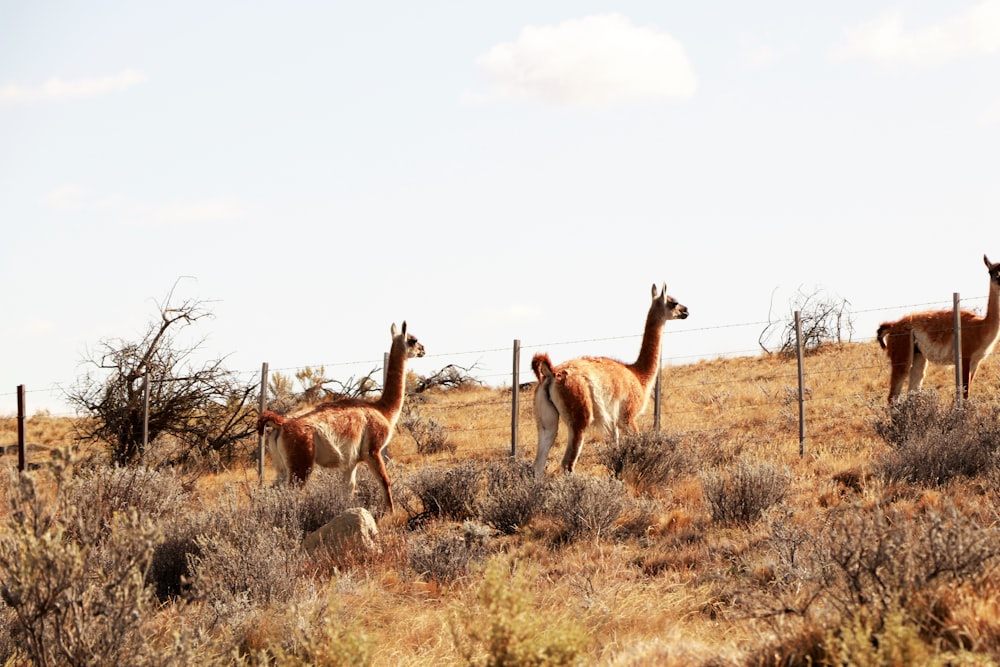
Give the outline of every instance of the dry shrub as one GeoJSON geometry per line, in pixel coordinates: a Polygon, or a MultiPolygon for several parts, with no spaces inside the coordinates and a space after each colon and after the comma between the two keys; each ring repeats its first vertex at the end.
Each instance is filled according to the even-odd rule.
{"type": "Polygon", "coordinates": [[[197,538],[201,533],[201,524],[193,513],[182,512],[171,520],[164,530],[164,536],[155,546],[145,580],[153,589],[158,600],[163,601],[190,593],[190,566],[192,559],[200,555],[197,538]]]}
{"type": "Polygon", "coordinates": [[[421,412],[414,402],[410,402],[404,409],[404,413],[399,421],[400,428],[409,433],[415,443],[418,453],[425,456],[445,452],[452,453],[456,451],[457,445],[451,441],[448,429],[442,424],[432,418],[424,418],[421,412]]]}
{"type": "Polygon", "coordinates": [[[448,518],[456,520],[464,520],[475,516],[476,496],[479,484],[480,470],[475,462],[470,461],[451,468],[435,467],[424,468],[407,477],[406,485],[421,502],[425,515],[440,518],[448,518]]]}
{"type": "Polygon", "coordinates": [[[12,663],[19,664],[25,658],[33,664],[149,664],[155,655],[140,635],[140,624],[152,605],[143,577],[157,537],[156,528],[131,508],[95,525],[94,514],[82,513],[68,500],[72,496],[71,461],[54,451],[52,470],[56,489],[54,498],[43,497],[31,475],[9,475],[5,497],[10,507],[0,537],[0,596],[8,609],[9,631],[18,648],[12,663]]]}
{"type": "Polygon", "coordinates": [[[626,492],[621,482],[612,478],[606,479],[569,474],[557,477],[546,487],[542,510],[561,528],[561,538],[568,542],[590,537],[598,538],[612,529],[627,504],[626,492]]]}
{"type": "Polygon", "coordinates": [[[136,466],[121,467],[100,465],[84,470],[75,478],[69,493],[69,501],[87,515],[85,521],[88,525],[99,526],[105,525],[117,513],[133,508],[143,517],[155,521],[163,517],[174,517],[188,499],[190,494],[185,490],[179,475],[173,470],[158,470],[136,466]]]}
{"type": "MultiPolygon", "coordinates": [[[[773,600],[749,611],[764,618],[789,613],[802,622],[782,624],[774,645],[767,648],[767,655],[802,654],[804,636],[818,642],[814,628],[821,626],[828,630],[812,657],[827,656],[820,664],[845,664],[839,660],[867,645],[853,664],[909,664],[894,659],[919,654],[935,644],[955,644],[954,631],[943,623],[956,588],[975,584],[994,567],[1000,552],[1000,534],[994,526],[983,527],[948,503],[915,515],[898,510],[858,503],[840,506],[828,512],[823,521],[809,528],[792,523],[792,513],[769,515],[771,535],[768,540],[774,561],[773,575],[763,588],[773,600]]],[[[778,664],[800,664],[792,659],[778,664]]]]}
{"type": "Polygon", "coordinates": [[[833,663],[828,660],[827,645],[830,635],[830,627],[826,624],[796,617],[791,619],[777,617],[771,621],[772,631],[760,645],[749,647],[743,660],[732,664],[749,665],[757,667],[784,667],[840,665],[847,667],[853,667],[853,662],[833,663]]]}
{"type": "Polygon", "coordinates": [[[610,440],[598,446],[596,452],[598,461],[609,469],[615,478],[631,484],[637,491],[652,491],[662,488],[679,475],[690,471],[693,467],[693,459],[689,448],[683,445],[680,440],[665,433],[651,431],[622,436],[617,442],[610,440]]]}
{"type": "Polygon", "coordinates": [[[923,390],[899,395],[888,408],[876,414],[872,421],[872,425],[877,435],[890,445],[899,445],[918,434],[930,424],[936,424],[945,431],[950,430],[956,426],[956,419],[961,420],[961,411],[952,409],[952,405],[943,406],[939,400],[936,392],[929,390],[923,390]]]}
{"type": "Polygon", "coordinates": [[[448,583],[468,574],[472,564],[483,561],[490,552],[491,540],[488,530],[472,522],[466,521],[460,531],[444,530],[433,533],[424,533],[416,535],[410,542],[410,567],[420,575],[440,583],[448,583]]]}
{"type": "Polygon", "coordinates": [[[381,492],[367,474],[364,478],[359,475],[356,497],[352,497],[349,488],[344,484],[342,474],[317,467],[312,474],[308,483],[300,489],[288,489],[289,493],[295,494],[298,505],[298,521],[304,534],[315,531],[348,509],[359,506],[370,507],[381,507],[382,503],[381,492]]]}
{"type": "Polygon", "coordinates": [[[189,556],[193,597],[205,600],[220,619],[240,615],[256,604],[288,601],[293,595],[302,554],[299,548],[302,532],[297,512],[297,497],[295,488],[251,488],[248,500],[231,489],[220,497],[221,510],[206,517],[202,531],[196,538],[197,553],[189,556]]]}
{"type": "Polygon", "coordinates": [[[819,569],[825,598],[849,615],[861,606],[883,615],[888,609],[899,608],[919,617],[917,602],[926,604],[939,586],[960,583],[978,574],[1000,554],[1000,533],[993,527],[985,528],[959,513],[952,504],[946,502],[940,510],[932,508],[911,518],[900,511],[855,506],[832,512],[825,528],[818,537],[816,557],[821,565],[819,569]]]}
{"type": "Polygon", "coordinates": [[[618,534],[631,536],[642,539],[646,538],[649,534],[661,521],[663,514],[663,507],[661,503],[654,499],[642,497],[636,498],[627,497],[618,526],[618,534]]]}
{"type": "Polygon", "coordinates": [[[269,645],[258,653],[260,664],[287,667],[313,665],[327,665],[362,666],[371,664],[373,645],[366,635],[357,619],[352,619],[338,604],[334,595],[330,595],[326,600],[292,604],[288,615],[296,620],[289,637],[273,637],[269,645]]]}
{"type": "Polygon", "coordinates": [[[538,609],[532,592],[536,587],[525,572],[499,559],[495,559],[487,565],[477,596],[475,609],[459,610],[452,623],[452,635],[464,663],[468,665],[541,667],[578,664],[578,657],[586,647],[586,631],[575,622],[538,609]]]}
{"type": "Polygon", "coordinates": [[[729,525],[747,525],[757,520],[765,510],[785,499],[790,482],[790,474],[767,462],[755,463],[744,460],[736,463],[732,469],[724,473],[710,471],[700,475],[704,495],[709,504],[711,515],[714,521],[729,525]]]}
{"type": "Polygon", "coordinates": [[[481,520],[504,534],[513,534],[526,525],[541,509],[544,485],[536,480],[532,466],[527,462],[512,458],[487,462],[484,470],[485,488],[482,498],[478,501],[478,515],[481,520]]]}
{"type": "Polygon", "coordinates": [[[875,430],[894,449],[879,459],[874,472],[882,481],[940,485],[959,477],[971,477],[997,469],[996,451],[1000,442],[1000,408],[995,404],[988,405],[969,402],[959,405],[949,402],[942,405],[936,394],[929,392],[917,392],[898,398],[884,415],[874,421],[875,430]]]}

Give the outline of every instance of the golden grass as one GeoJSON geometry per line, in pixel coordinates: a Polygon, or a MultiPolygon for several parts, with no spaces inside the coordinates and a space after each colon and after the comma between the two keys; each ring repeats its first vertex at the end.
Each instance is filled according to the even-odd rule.
{"type": "MultiPolygon", "coordinates": [[[[633,665],[737,664],[749,646],[760,646],[770,636],[766,624],[734,614],[734,581],[766,582],[773,569],[760,550],[761,527],[722,527],[713,523],[697,474],[685,474],[669,487],[649,492],[660,511],[644,534],[616,541],[603,539],[560,544],[545,523],[534,524],[515,536],[498,538],[503,559],[527,571],[538,616],[580,624],[586,633],[583,664],[633,665]]],[[[777,356],[710,360],[664,369],[661,429],[688,442],[705,469],[723,470],[737,461],[768,462],[788,469],[791,479],[787,502],[796,523],[805,526],[849,496],[864,500],[870,493],[872,462],[887,448],[870,425],[884,407],[888,378],[887,363],[876,343],[834,345],[806,357],[805,452],[800,456],[796,359],[777,356]]],[[[478,571],[445,585],[405,572],[405,514],[381,517],[379,528],[390,546],[383,560],[337,574],[324,571],[312,575],[319,590],[335,590],[340,609],[362,629],[376,665],[463,665],[450,635],[457,620],[483,613],[477,603],[478,571]]],[[[390,447],[394,483],[425,465],[452,466],[471,459],[498,459],[510,454],[510,389],[478,388],[428,392],[418,397],[420,414],[445,425],[456,451],[423,457],[407,433],[397,432],[390,447]]],[[[977,645],[1000,646],[997,595],[1000,585],[992,578],[977,588],[963,584],[945,602],[953,631],[977,645]]],[[[255,466],[200,478],[195,491],[205,504],[232,485],[257,483],[255,466]]],[[[987,517],[996,509],[974,481],[950,486],[946,495],[967,513],[987,517]]],[[[28,419],[28,441],[46,448],[68,445],[71,428],[54,419],[28,419]]],[[[536,439],[530,390],[520,395],[518,458],[533,461],[536,439]]],[[[277,629],[295,622],[280,608],[258,622],[245,641],[266,646],[277,629]]],[[[943,491],[904,489],[898,493],[899,506],[916,513],[941,504],[943,491]]],[[[999,394],[997,363],[987,359],[973,385],[973,394],[993,401],[999,394]]],[[[925,387],[953,395],[953,369],[930,367],[925,387]]],[[[167,603],[149,625],[165,637],[185,612],[167,603]]],[[[580,458],[579,474],[607,475],[595,457],[594,434],[589,435],[580,458]]],[[[549,457],[549,474],[558,466],[566,440],[563,428],[549,457]]],[[[0,419],[0,441],[16,440],[16,420],[0,419]]],[[[652,427],[652,407],[642,418],[642,428],[652,427]]],[[[268,464],[266,482],[274,476],[268,464]]]]}

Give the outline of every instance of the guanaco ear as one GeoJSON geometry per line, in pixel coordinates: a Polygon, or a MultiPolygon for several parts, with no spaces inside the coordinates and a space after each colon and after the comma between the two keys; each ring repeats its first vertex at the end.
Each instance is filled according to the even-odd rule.
{"type": "Polygon", "coordinates": [[[405,336],[406,334],[407,328],[407,324],[405,320],[402,323],[401,333],[405,336]]]}
{"type": "MultiPolygon", "coordinates": [[[[394,339],[396,337],[398,333],[396,324],[393,322],[391,326],[391,335],[394,339]]],[[[405,322],[404,324],[404,329],[405,327],[405,322]]]]}
{"type": "Polygon", "coordinates": [[[986,265],[989,269],[992,269],[992,264],[988,258],[986,254],[985,253],[983,258],[986,265]]]}
{"type": "Polygon", "coordinates": [[[654,300],[658,297],[657,288],[657,287],[654,282],[652,285],[652,293],[651,295],[654,300]]]}

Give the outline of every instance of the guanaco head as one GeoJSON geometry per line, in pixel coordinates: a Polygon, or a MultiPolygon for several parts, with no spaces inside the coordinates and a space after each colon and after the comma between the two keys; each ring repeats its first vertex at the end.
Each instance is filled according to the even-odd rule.
{"type": "Polygon", "coordinates": [[[652,308],[656,309],[658,317],[662,321],[687,318],[689,313],[687,307],[681,304],[666,293],[666,283],[664,282],[661,290],[658,294],[656,283],[652,284],[652,297],[653,301],[652,308]]]}
{"type": "Polygon", "coordinates": [[[983,258],[990,275],[991,283],[1000,287],[1000,263],[992,264],[985,254],[983,258]]]}
{"type": "Polygon", "coordinates": [[[393,340],[394,349],[398,341],[405,346],[407,358],[422,357],[425,355],[425,350],[423,345],[419,342],[415,336],[407,333],[407,325],[404,319],[401,330],[397,330],[396,324],[394,322],[391,327],[391,333],[393,340]]]}

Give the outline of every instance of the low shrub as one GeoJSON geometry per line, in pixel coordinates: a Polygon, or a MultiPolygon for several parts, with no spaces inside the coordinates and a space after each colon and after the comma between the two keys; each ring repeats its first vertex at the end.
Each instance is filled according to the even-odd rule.
{"type": "Polygon", "coordinates": [[[437,467],[425,467],[410,475],[406,480],[406,485],[421,502],[424,512],[433,517],[462,520],[474,517],[476,501],[481,471],[475,462],[467,462],[451,468],[437,467]]]}
{"type": "Polygon", "coordinates": [[[725,524],[746,525],[758,519],[765,510],[785,499],[790,482],[790,475],[769,463],[754,463],[739,461],[726,472],[709,471],[700,476],[702,486],[713,520],[725,524]]]}
{"type": "Polygon", "coordinates": [[[615,478],[630,484],[638,491],[649,491],[662,488],[678,476],[692,470],[695,464],[689,450],[678,439],[661,432],[650,432],[623,435],[617,442],[610,440],[597,446],[596,453],[599,462],[608,468],[615,478]]]}
{"type": "Polygon", "coordinates": [[[457,446],[450,438],[449,430],[442,424],[431,418],[424,418],[419,408],[408,405],[399,421],[399,426],[413,438],[418,453],[425,456],[445,452],[451,453],[455,452],[457,446]]]}
{"type": "Polygon", "coordinates": [[[410,540],[410,566],[417,574],[441,583],[449,583],[468,574],[472,565],[483,560],[489,553],[489,537],[473,525],[467,522],[461,531],[444,530],[433,533],[419,533],[410,540]]]}
{"type": "Polygon", "coordinates": [[[296,576],[303,557],[300,548],[302,529],[298,518],[297,489],[280,487],[271,489],[250,487],[249,499],[242,498],[236,489],[230,489],[221,499],[222,511],[216,511],[206,516],[202,531],[195,539],[196,550],[189,557],[193,597],[205,600],[222,616],[228,610],[253,603],[283,602],[290,599],[295,589],[296,576]]]}
{"type": "Polygon", "coordinates": [[[583,538],[598,538],[612,529],[628,503],[623,483],[612,478],[605,479],[579,475],[562,475],[553,479],[544,491],[543,510],[561,529],[561,538],[569,543],[583,538]]]}
{"type": "Polygon", "coordinates": [[[585,650],[587,640],[584,628],[568,619],[556,618],[536,608],[534,597],[531,593],[535,586],[521,569],[514,569],[499,558],[488,563],[477,596],[475,609],[458,611],[452,623],[452,636],[465,663],[469,665],[542,667],[577,664],[579,655],[585,650]]]}
{"type": "Polygon", "coordinates": [[[898,398],[886,412],[874,421],[875,430],[894,449],[879,458],[874,469],[875,475],[886,482],[904,482],[931,485],[940,485],[958,477],[971,477],[990,472],[998,467],[997,450],[1000,445],[1000,407],[994,404],[977,404],[971,401],[958,406],[951,402],[942,405],[936,395],[930,392],[916,392],[898,398]]]}
{"type": "Polygon", "coordinates": [[[508,535],[513,534],[526,525],[541,509],[544,485],[535,478],[533,467],[527,462],[512,458],[487,462],[483,472],[485,479],[485,489],[478,503],[477,512],[480,519],[497,530],[508,535]]]}
{"type": "Polygon", "coordinates": [[[17,652],[33,664],[144,664],[152,654],[140,635],[140,624],[151,606],[151,597],[143,576],[158,536],[153,525],[133,508],[116,513],[98,528],[92,521],[93,515],[68,501],[73,495],[71,476],[72,463],[55,453],[51,470],[56,488],[54,498],[43,497],[31,475],[10,473],[5,495],[10,511],[6,514],[0,536],[0,596],[9,611],[9,636],[16,642],[17,652]]]}

